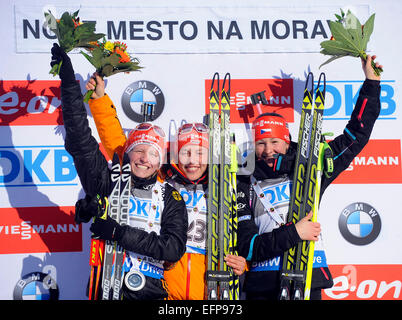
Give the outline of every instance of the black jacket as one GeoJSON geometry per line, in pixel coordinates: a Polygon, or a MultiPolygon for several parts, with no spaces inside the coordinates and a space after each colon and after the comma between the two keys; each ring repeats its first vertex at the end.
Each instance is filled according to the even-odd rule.
{"type": "MultiPolygon", "coordinates": [[[[360,90],[358,98],[350,119],[343,133],[329,143],[334,155],[334,172],[330,177],[322,176],[321,195],[335,178],[350,165],[353,159],[362,150],[369,140],[374,124],[380,113],[380,81],[366,80],[360,90]]],[[[252,190],[249,177],[239,177],[238,190],[238,217],[239,221],[238,232],[239,253],[250,261],[262,261],[276,257],[297,244],[301,240],[293,223],[289,223],[267,233],[259,234],[257,226],[254,221],[254,214],[250,206],[250,190],[252,190]]],[[[257,272],[247,272],[243,289],[247,292],[279,292],[279,272],[271,271],[261,271],[257,272]]],[[[327,288],[333,286],[332,278],[328,268],[313,268],[312,288],[327,288]]],[[[278,174],[262,162],[257,161],[253,175],[259,181],[278,177],[278,174]]],[[[289,166],[289,171],[280,173],[287,175],[292,179],[294,168],[294,161],[293,166],[289,166]]],[[[292,142],[288,153],[295,153],[298,145],[292,142]]]]}
{"type": "MultiPolygon", "coordinates": [[[[111,181],[111,174],[107,162],[99,149],[98,143],[92,135],[87,118],[87,113],[83,102],[83,98],[78,83],[68,83],[61,86],[62,110],[64,124],[66,132],[65,145],[66,150],[71,154],[83,188],[86,194],[93,198],[98,194],[102,197],[110,195],[111,181]]],[[[184,201],[172,195],[174,188],[165,183],[165,191],[163,196],[164,206],[162,213],[160,235],[153,232],[149,233],[126,225],[120,244],[125,249],[157,259],[172,262],[178,261],[184,253],[187,237],[187,213],[184,201]]],[[[159,299],[168,296],[160,280],[150,279],[144,289],[134,294],[124,291],[125,297],[136,299],[159,299]]],[[[137,188],[145,187],[145,185],[137,184],[137,188]]]]}

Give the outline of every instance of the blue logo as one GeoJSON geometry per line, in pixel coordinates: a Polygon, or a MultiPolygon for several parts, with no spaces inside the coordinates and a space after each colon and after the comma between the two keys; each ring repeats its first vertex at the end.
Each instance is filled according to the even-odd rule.
{"type": "Polygon", "coordinates": [[[289,201],[290,197],[290,182],[284,182],[286,183],[281,183],[276,185],[263,188],[262,188],[264,195],[270,202],[273,206],[283,203],[287,203],[289,201]]]}
{"type": "Polygon", "coordinates": [[[163,93],[159,87],[154,83],[150,81],[145,80],[141,80],[135,82],[131,84],[124,90],[121,101],[122,107],[124,112],[128,118],[135,122],[139,123],[144,121],[143,115],[141,111],[141,106],[144,104],[149,104],[154,106],[154,113],[151,120],[155,120],[162,114],[164,107],[165,101],[163,93]]]}
{"type": "MultiPolygon", "coordinates": [[[[355,106],[363,80],[337,80],[335,81],[327,81],[326,90],[327,94],[325,103],[324,116],[324,120],[349,120],[355,106]]],[[[381,95],[380,93],[381,109],[378,120],[395,120],[397,119],[395,115],[396,110],[395,89],[394,91],[395,80],[381,80],[381,95]]]]}
{"type": "Polygon", "coordinates": [[[0,163],[1,167],[0,182],[0,186],[7,187],[46,186],[57,186],[78,185],[77,174],[72,156],[64,149],[64,146],[0,146],[0,163]]]}
{"type": "MultiPolygon", "coordinates": [[[[148,215],[151,210],[154,210],[153,207],[151,199],[146,199],[136,198],[130,197],[130,207],[129,212],[130,216],[135,216],[144,218],[148,218],[148,215]]],[[[160,210],[159,206],[155,206],[156,213],[155,220],[158,221],[160,220],[160,210]]]]}
{"type": "Polygon", "coordinates": [[[366,203],[353,203],[346,207],[341,213],[338,224],[339,225],[339,229],[343,237],[349,242],[355,245],[366,245],[374,241],[379,235],[381,228],[381,220],[377,211],[370,205],[366,203]]]}
{"type": "Polygon", "coordinates": [[[33,272],[24,276],[15,286],[13,296],[14,300],[58,300],[59,294],[59,289],[55,280],[48,274],[40,272],[33,272]]]}
{"type": "Polygon", "coordinates": [[[204,198],[205,193],[203,191],[199,190],[195,192],[191,192],[181,188],[180,193],[182,197],[185,202],[187,210],[188,209],[192,209],[196,206],[200,212],[201,211],[206,212],[207,209],[206,206],[205,196],[204,198]]]}

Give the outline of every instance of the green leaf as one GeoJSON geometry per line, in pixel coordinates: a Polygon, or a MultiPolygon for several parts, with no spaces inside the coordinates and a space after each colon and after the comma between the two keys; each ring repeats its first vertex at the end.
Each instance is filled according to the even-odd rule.
{"type": "Polygon", "coordinates": [[[354,55],[359,54],[360,50],[360,48],[356,46],[352,37],[348,31],[344,28],[342,24],[336,22],[330,21],[330,29],[336,41],[341,42],[343,47],[348,48],[349,48],[352,53],[354,53],[354,55]]]}
{"type": "MultiPolygon", "coordinates": [[[[91,42],[97,41],[98,40],[104,36],[104,34],[89,34],[91,35],[86,35],[79,39],[77,42],[76,46],[79,47],[88,47],[88,43],[91,42]]],[[[90,47],[94,47],[93,45],[89,45],[90,47]]]]}
{"type": "Polygon", "coordinates": [[[49,29],[57,35],[58,33],[58,28],[57,21],[53,14],[49,11],[49,13],[44,13],[47,25],[49,29]]]}
{"type": "Polygon", "coordinates": [[[75,38],[79,38],[78,37],[87,35],[92,34],[95,32],[95,23],[89,22],[88,23],[84,23],[80,25],[74,29],[74,34],[75,38]]]}
{"type": "Polygon", "coordinates": [[[105,76],[107,77],[113,74],[113,65],[109,64],[105,64],[107,65],[103,65],[101,73],[105,76]]]}
{"type": "Polygon", "coordinates": [[[364,51],[366,51],[368,42],[373,31],[374,27],[375,14],[372,14],[369,18],[365,23],[363,29],[363,37],[362,46],[364,51]]]}
{"type": "Polygon", "coordinates": [[[97,64],[93,57],[92,57],[84,52],[82,50],[81,53],[95,68],[97,68],[96,66],[97,64]]]}
{"type": "Polygon", "coordinates": [[[79,11],[78,9],[77,11],[72,14],[72,18],[76,19],[77,15],[78,17],[79,11]]]}
{"type": "Polygon", "coordinates": [[[342,42],[335,40],[329,40],[321,42],[321,47],[324,49],[320,52],[327,55],[350,55],[355,56],[356,54],[354,50],[348,47],[342,42]]]}
{"type": "Polygon", "coordinates": [[[363,43],[362,34],[362,27],[360,22],[356,16],[354,15],[349,11],[348,12],[345,19],[345,28],[349,33],[354,41],[354,43],[360,52],[364,51],[362,47],[362,41],[363,43]]]}
{"type": "Polygon", "coordinates": [[[64,12],[59,22],[63,24],[63,27],[74,28],[74,23],[72,19],[72,17],[68,12],[64,12]]]}
{"type": "Polygon", "coordinates": [[[337,59],[344,57],[346,55],[335,55],[333,56],[329,59],[319,66],[319,69],[323,66],[337,59]]]}
{"type": "Polygon", "coordinates": [[[115,55],[114,53],[109,56],[102,59],[101,65],[105,65],[109,64],[113,66],[118,64],[120,59],[120,58],[116,53],[115,55]]]}

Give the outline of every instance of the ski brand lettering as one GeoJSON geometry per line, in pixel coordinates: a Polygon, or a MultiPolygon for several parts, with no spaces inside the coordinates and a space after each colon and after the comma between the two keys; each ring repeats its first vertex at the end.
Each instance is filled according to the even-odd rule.
{"type": "Polygon", "coordinates": [[[308,149],[309,139],[311,116],[310,114],[306,113],[305,116],[304,130],[303,131],[302,142],[301,153],[304,158],[306,158],[309,156],[307,155],[308,149]]]}
{"type": "Polygon", "coordinates": [[[317,121],[317,127],[315,135],[314,152],[314,156],[318,158],[319,156],[320,136],[321,138],[322,124],[323,118],[322,114],[318,114],[317,121]]]}
{"type": "MultiPolygon", "coordinates": [[[[289,205],[290,216],[288,218],[288,222],[296,223],[306,216],[309,212],[313,210],[316,218],[318,208],[314,206],[316,199],[318,204],[319,190],[316,193],[317,175],[317,165],[320,160],[320,150],[322,123],[323,118],[325,90],[326,86],[325,81],[325,74],[321,72],[316,90],[314,108],[312,112],[312,100],[314,88],[313,74],[309,72],[306,82],[303,99],[298,141],[298,146],[296,156],[296,171],[293,180],[294,189],[292,191],[291,198],[289,205]]],[[[306,241],[302,241],[292,248],[285,252],[281,275],[281,279],[280,300],[300,300],[305,298],[309,299],[309,295],[311,290],[311,274],[314,261],[314,242],[306,241]]]]}

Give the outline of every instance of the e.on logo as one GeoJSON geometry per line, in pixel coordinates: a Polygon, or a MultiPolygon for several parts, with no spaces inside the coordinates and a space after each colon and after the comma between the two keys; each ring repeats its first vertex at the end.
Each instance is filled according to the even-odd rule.
{"type": "Polygon", "coordinates": [[[364,148],[353,160],[347,169],[336,178],[333,183],[344,184],[357,184],[394,183],[402,183],[401,152],[401,140],[395,140],[378,139],[374,140],[370,140],[364,148]]]}
{"type": "Polygon", "coordinates": [[[2,80],[0,83],[0,125],[58,125],[63,124],[61,113],[60,88],[60,81],[56,80],[34,80],[14,81],[2,80]]]}
{"type": "Polygon", "coordinates": [[[0,208],[0,244],[0,254],[11,254],[41,252],[59,252],[82,251],[82,226],[74,223],[74,207],[22,207],[18,208],[0,208]]]}
{"type": "MultiPolygon", "coordinates": [[[[275,112],[284,116],[287,122],[291,123],[294,122],[294,110],[293,79],[232,79],[230,83],[230,89],[231,123],[251,123],[259,114],[269,112],[275,112]],[[259,107],[251,105],[250,95],[264,91],[268,104],[259,107]]],[[[209,112],[209,99],[211,84],[211,80],[205,80],[205,99],[206,103],[205,108],[207,115],[209,112]]],[[[220,80],[219,89],[222,90],[223,80],[220,80]]]]}
{"type": "Polygon", "coordinates": [[[402,300],[401,292],[402,284],[402,265],[330,265],[329,268],[334,280],[334,284],[332,288],[324,290],[323,299],[328,300],[334,299],[339,300],[402,300]]]}

